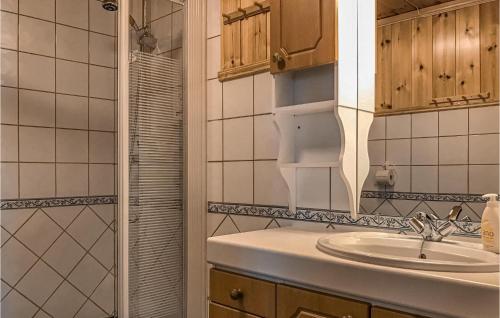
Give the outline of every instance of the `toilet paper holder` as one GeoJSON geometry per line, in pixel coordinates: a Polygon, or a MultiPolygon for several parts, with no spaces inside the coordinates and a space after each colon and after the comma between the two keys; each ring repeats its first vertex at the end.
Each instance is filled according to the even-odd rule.
{"type": "Polygon", "coordinates": [[[392,187],[395,185],[397,178],[397,174],[394,168],[389,162],[385,162],[383,166],[383,169],[377,170],[375,174],[375,177],[377,184],[384,186],[388,186],[392,187]]]}

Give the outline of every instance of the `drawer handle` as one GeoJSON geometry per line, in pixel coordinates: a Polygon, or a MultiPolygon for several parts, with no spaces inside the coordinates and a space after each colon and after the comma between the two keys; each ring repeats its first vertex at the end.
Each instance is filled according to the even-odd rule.
{"type": "Polygon", "coordinates": [[[230,293],[230,296],[232,300],[238,300],[243,298],[243,293],[241,289],[232,289],[230,293]]]}
{"type": "Polygon", "coordinates": [[[350,315],[343,315],[342,318],[354,318],[350,315]]]}

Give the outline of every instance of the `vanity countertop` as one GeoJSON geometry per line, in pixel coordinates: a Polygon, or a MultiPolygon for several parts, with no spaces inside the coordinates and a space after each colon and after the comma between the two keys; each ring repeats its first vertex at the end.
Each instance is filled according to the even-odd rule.
{"type": "Polygon", "coordinates": [[[389,304],[397,308],[416,309],[416,312],[425,313],[434,317],[441,316],[486,318],[491,317],[499,317],[499,301],[500,273],[461,273],[413,270],[368,264],[328,255],[316,249],[316,243],[319,238],[329,234],[359,229],[348,227],[339,228],[333,232],[314,231],[290,227],[213,237],[208,239],[207,254],[208,262],[216,266],[271,279],[280,282],[286,282],[363,300],[368,300],[373,304],[389,304]]]}

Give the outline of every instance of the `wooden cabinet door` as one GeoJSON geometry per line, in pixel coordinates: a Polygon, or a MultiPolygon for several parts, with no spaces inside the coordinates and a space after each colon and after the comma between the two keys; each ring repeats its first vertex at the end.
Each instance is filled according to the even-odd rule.
{"type": "Polygon", "coordinates": [[[256,316],[239,311],[223,306],[217,304],[211,303],[209,309],[209,317],[212,318],[258,318],[260,317],[256,316]]]}
{"type": "Polygon", "coordinates": [[[371,318],[424,318],[424,317],[406,313],[401,312],[383,308],[377,307],[372,307],[371,312],[371,318]]]}
{"type": "Polygon", "coordinates": [[[315,292],[305,290],[282,285],[278,285],[277,292],[277,318],[364,318],[368,318],[370,314],[370,305],[366,303],[361,302],[315,292]]]}
{"type": "Polygon", "coordinates": [[[336,58],[336,0],[272,0],[271,5],[271,72],[275,73],[306,68],[335,62],[336,58]]]}

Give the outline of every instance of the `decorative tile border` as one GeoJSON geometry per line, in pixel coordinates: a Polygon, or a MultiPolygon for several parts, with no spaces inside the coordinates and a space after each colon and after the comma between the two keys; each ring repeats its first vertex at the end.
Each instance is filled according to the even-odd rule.
{"type": "Polygon", "coordinates": [[[456,202],[481,203],[486,202],[482,197],[482,195],[476,194],[444,194],[422,193],[396,192],[374,191],[363,191],[360,198],[367,198],[390,199],[402,200],[425,201],[433,201],[456,202]]]}
{"type": "MultiPolygon", "coordinates": [[[[319,209],[297,208],[296,213],[291,212],[287,207],[281,206],[266,206],[258,205],[238,204],[220,203],[208,202],[208,213],[214,213],[264,217],[282,219],[290,219],[302,221],[315,222],[342,225],[362,226],[366,227],[398,230],[402,232],[411,231],[407,218],[396,216],[370,215],[362,214],[356,219],[352,219],[347,211],[335,211],[319,209]]],[[[459,230],[454,234],[463,236],[478,237],[479,233],[480,224],[476,222],[459,222],[459,230]]]]}
{"type": "Polygon", "coordinates": [[[52,198],[27,199],[7,200],[0,200],[0,210],[22,209],[31,208],[58,207],[69,206],[90,205],[94,205],[117,204],[117,196],[96,196],[74,197],[52,198]]]}

